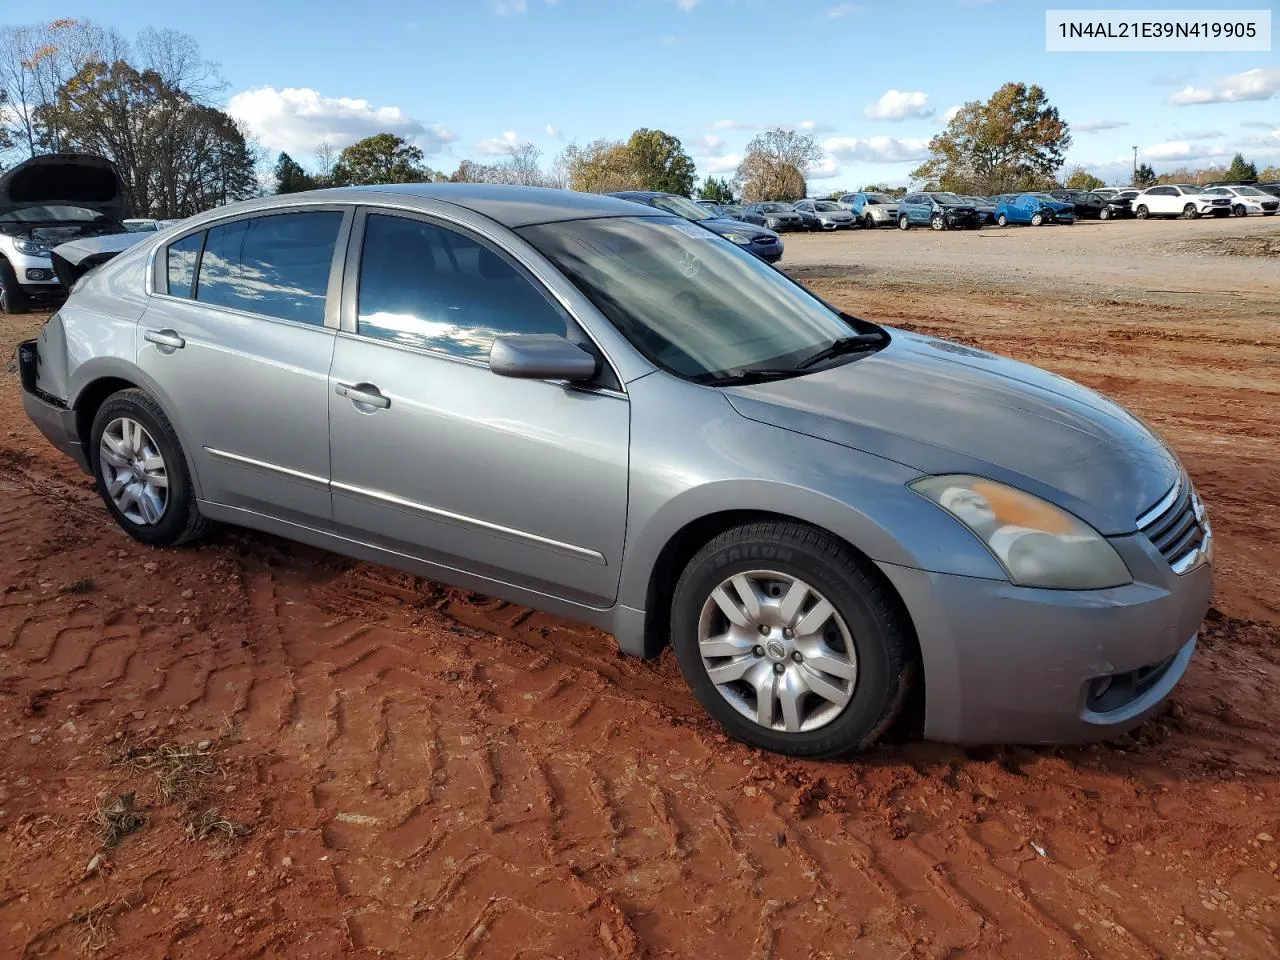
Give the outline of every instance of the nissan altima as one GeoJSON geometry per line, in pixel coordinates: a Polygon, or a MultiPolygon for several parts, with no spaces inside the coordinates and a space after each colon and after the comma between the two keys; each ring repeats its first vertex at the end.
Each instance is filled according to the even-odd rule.
{"type": "Polygon", "coordinates": [[[75,286],[64,306],[18,351],[25,409],[46,436],[96,480],[107,512],[130,537],[163,548],[197,539],[213,521],[254,528],[587,621],[613,633],[625,652],[652,657],[670,643],[694,697],[732,735],[764,749],[811,757],[835,756],[873,743],[910,701],[922,706],[925,736],[953,742],[1066,742],[1114,735],[1151,714],[1185,673],[1211,593],[1212,536],[1203,505],[1177,458],[1145,424],[1116,404],[1059,376],[947,341],[880,325],[840,311],[733,243],[664,210],[570,191],[462,184],[348,188],[257,199],[215,210],[143,239],[87,271],[77,250],[56,250],[75,286]]]}

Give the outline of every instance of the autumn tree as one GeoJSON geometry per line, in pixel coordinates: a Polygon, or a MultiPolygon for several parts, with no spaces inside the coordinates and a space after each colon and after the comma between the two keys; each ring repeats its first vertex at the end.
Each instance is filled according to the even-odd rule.
{"type": "Polygon", "coordinates": [[[969,101],[953,117],[944,131],[934,136],[929,144],[930,158],[912,173],[912,179],[937,183],[942,190],[983,195],[1039,188],[1054,178],[1071,143],[1069,129],[1040,86],[1006,82],[986,101],[969,101]]]}
{"type": "Polygon", "coordinates": [[[711,201],[717,203],[732,203],[734,198],[731,185],[726,178],[715,178],[708,175],[698,192],[698,199],[711,201]]]}
{"type": "Polygon", "coordinates": [[[316,180],[310,175],[286,152],[281,152],[274,170],[275,190],[276,194],[284,194],[298,192],[312,189],[316,187],[316,180]]]}
{"type": "Polygon", "coordinates": [[[599,139],[584,146],[571,144],[565,148],[561,158],[570,188],[581,192],[604,193],[626,190],[641,189],[638,177],[623,142],[599,139]]]}
{"type": "Polygon", "coordinates": [[[1266,183],[1280,181],[1280,166],[1275,165],[1271,165],[1260,171],[1258,178],[1260,182],[1266,183]]]}
{"type": "Polygon", "coordinates": [[[1063,186],[1069,189],[1075,189],[1089,191],[1105,186],[1105,181],[1090,173],[1081,166],[1075,166],[1064,181],[1063,186]]]}
{"type": "Polygon", "coordinates": [[[1133,187],[1141,189],[1154,185],[1157,181],[1157,176],[1150,164],[1144,162],[1137,167],[1133,176],[1133,187]]]}
{"type": "Polygon", "coordinates": [[[1255,163],[1246,161],[1241,153],[1236,153],[1226,173],[1225,179],[1243,181],[1256,181],[1258,177],[1258,172],[1255,163]]]}
{"type": "Polygon", "coordinates": [[[363,185],[426,182],[433,180],[435,176],[431,170],[423,165],[424,155],[422,150],[400,136],[390,133],[379,133],[360,140],[342,150],[334,167],[332,178],[337,185],[363,185]]]}
{"type": "Polygon", "coordinates": [[[823,155],[813,136],[792,130],[778,128],[755,136],[747,146],[745,157],[737,169],[734,179],[734,184],[745,203],[767,200],[792,201],[802,199],[807,191],[806,177],[811,168],[821,160],[823,155]]]}
{"type": "Polygon", "coordinates": [[[691,195],[695,184],[696,168],[692,159],[685,151],[679,139],[663,131],[640,128],[634,132],[624,146],[625,162],[631,169],[638,189],[663,192],[687,196],[691,195]]]}

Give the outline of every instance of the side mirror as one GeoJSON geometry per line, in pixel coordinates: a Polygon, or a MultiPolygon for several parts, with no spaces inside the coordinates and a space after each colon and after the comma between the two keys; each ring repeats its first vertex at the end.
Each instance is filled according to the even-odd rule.
{"type": "Polygon", "coordinates": [[[563,380],[577,382],[593,379],[598,371],[598,360],[586,351],[563,337],[555,334],[531,334],[497,337],[490,348],[489,363],[491,371],[500,376],[523,379],[563,380]]]}

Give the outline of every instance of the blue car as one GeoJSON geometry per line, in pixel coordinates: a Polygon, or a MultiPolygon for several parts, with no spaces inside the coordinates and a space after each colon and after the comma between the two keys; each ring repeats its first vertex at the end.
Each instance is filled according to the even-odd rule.
{"type": "Polygon", "coordinates": [[[928,226],[935,230],[960,229],[979,229],[982,219],[974,203],[949,192],[934,191],[908,194],[898,203],[897,224],[900,229],[906,230],[915,225],[928,226]]]}
{"type": "Polygon", "coordinates": [[[1002,227],[1011,223],[1037,226],[1050,223],[1072,224],[1076,220],[1074,204],[1059,200],[1046,193],[1035,192],[1001,196],[996,208],[996,223],[1002,227]]]}
{"type": "Polygon", "coordinates": [[[770,264],[778,263],[783,254],[783,242],[777,233],[764,227],[734,219],[713,211],[685,197],[666,193],[650,191],[620,191],[608,195],[646,205],[690,220],[740,246],[770,264]]]}

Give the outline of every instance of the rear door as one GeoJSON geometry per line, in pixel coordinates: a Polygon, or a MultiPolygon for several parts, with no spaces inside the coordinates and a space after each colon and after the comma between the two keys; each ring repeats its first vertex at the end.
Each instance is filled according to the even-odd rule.
{"type": "Polygon", "coordinates": [[[616,598],[626,518],[630,412],[628,399],[615,378],[592,388],[575,388],[560,382],[501,378],[489,371],[488,353],[495,336],[554,332],[589,346],[591,342],[562,307],[520,263],[490,241],[456,224],[425,216],[371,210],[360,214],[344,287],[343,330],[338,337],[328,391],[334,523],[354,538],[438,564],[584,604],[607,607],[616,598]]]}
{"type": "Polygon", "coordinates": [[[330,521],[329,487],[328,375],[334,349],[342,255],[353,212],[338,206],[311,207],[256,214],[225,221],[175,240],[157,252],[152,297],[138,325],[137,361],[161,394],[161,402],[176,426],[198,477],[202,499],[307,524],[330,521]]]}

